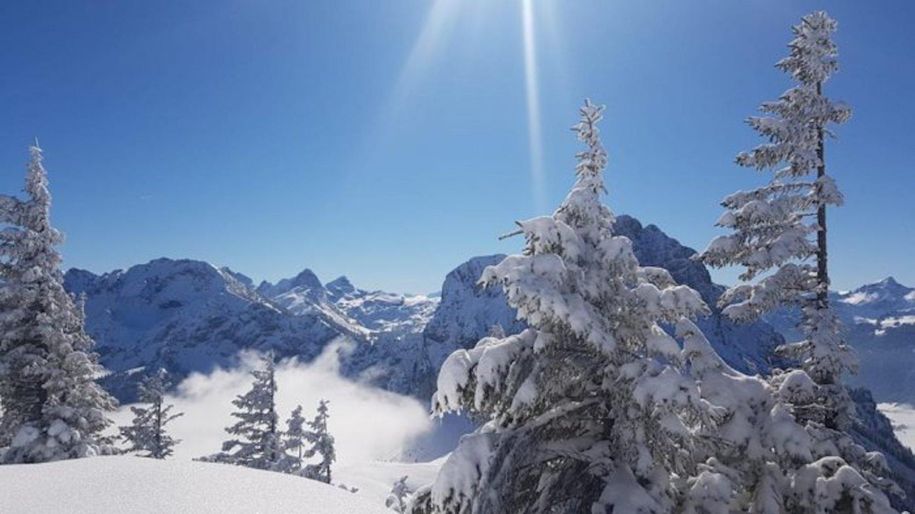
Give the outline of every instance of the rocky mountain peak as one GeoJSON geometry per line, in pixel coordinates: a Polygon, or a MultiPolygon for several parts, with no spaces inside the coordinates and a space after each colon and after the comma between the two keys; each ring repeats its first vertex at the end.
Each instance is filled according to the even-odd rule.
{"type": "Polygon", "coordinates": [[[276,297],[290,292],[294,292],[300,294],[307,294],[313,298],[318,298],[327,294],[319,278],[310,269],[306,268],[293,277],[282,279],[275,284],[264,281],[257,288],[257,292],[268,298],[276,297]]]}
{"type": "Polygon", "coordinates": [[[329,282],[324,286],[333,301],[337,301],[346,296],[357,292],[356,288],[346,276],[341,276],[329,282]]]}

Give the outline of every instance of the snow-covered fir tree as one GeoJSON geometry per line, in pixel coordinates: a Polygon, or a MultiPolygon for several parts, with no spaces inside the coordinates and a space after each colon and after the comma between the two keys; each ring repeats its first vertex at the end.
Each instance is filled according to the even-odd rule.
{"type": "Polygon", "coordinates": [[[408,504],[408,498],[411,492],[406,483],[408,476],[404,475],[393,484],[393,485],[390,493],[385,502],[386,507],[400,514],[404,514],[407,512],[408,504]]]}
{"type": "Polygon", "coordinates": [[[319,459],[318,463],[305,465],[303,475],[309,478],[330,484],[332,477],[331,467],[336,458],[334,444],[334,437],[329,433],[327,423],[329,416],[328,401],[321,399],[319,404],[315,418],[308,422],[309,430],[306,434],[306,440],[310,443],[310,447],[304,452],[304,457],[309,458],[317,456],[319,459]]]}
{"type": "Polygon", "coordinates": [[[308,433],[305,429],[306,420],[302,415],[302,406],[298,405],[291,413],[286,423],[287,429],[283,435],[284,449],[290,453],[291,465],[291,472],[296,472],[302,468],[304,446],[306,442],[308,433]]]}
{"type": "Polygon", "coordinates": [[[499,338],[505,338],[505,333],[504,329],[501,324],[497,323],[489,327],[487,335],[490,337],[499,338]]]}
{"type": "Polygon", "coordinates": [[[39,462],[96,455],[111,451],[110,441],[100,434],[111,422],[105,413],[114,409],[117,403],[94,380],[101,369],[93,351],[94,341],[85,333],[83,305],[64,290],[63,277],[59,269],[61,258],[56,248],[63,236],[50,223],[51,197],[41,149],[36,142],[30,149],[25,188],[27,200],[0,195],[0,221],[5,225],[0,234],[0,379],[3,418],[0,422],[0,444],[10,445],[1,456],[4,463],[39,462]]]}
{"type": "Polygon", "coordinates": [[[173,454],[173,449],[180,441],[169,435],[165,426],[175,419],[183,415],[183,413],[172,413],[173,405],[165,404],[164,399],[167,386],[167,377],[164,368],[145,379],[139,388],[139,400],[147,405],[143,407],[134,406],[130,408],[134,416],[131,425],[120,427],[120,432],[123,439],[129,443],[128,451],[144,453],[144,457],[163,459],[173,454]]]}
{"type": "Polygon", "coordinates": [[[693,323],[684,319],[677,322],[676,333],[683,342],[683,357],[699,387],[699,395],[706,404],[713,423],[697,431],[696,457],[700,458],[699,473],[687,479],[688,491],[681,511],[692,514],[719,512],[750,512],[758,514],[805,513],[893,513],[889,500],[872,482],[887,485],[874,477],[888,471],[880,453],[866,453],[858,446],[857,467],[836,456],[842,453],[837,449],[824,450],[819,439],[795,419],[781,393],[787,388],[801,388],[812,383],[804,371],[798,370],[776,390],[765,378],[744,375],[727,365],[693,323]]]}
{"type": "Polygon", "coordinates": [[[628,238],[612,235],[613,215],[600,201],[604,190],[603,172],[607,158],[596,127],[604,108],[585,102],[575,131],[588,148],[579,154],[574,187],[554,214],[517,223],[527,242],[521,255],[512,255],[484,271],[481,284],[499,284],[530,329],[507,337],[485,337],[472,350],[460,350],[449,356],[439,373],[433,404],[434,412],[463,411],[487,423],[470,435],[463,437],[432,485],[419,490],[412,501],[412,512],[482,513],[499,512],[671,512],[680,501],[675,476],[687,476],[694,467],[691,430],[702,417],[696,386],[676,365],[681,349],[660,325],[708,311],[696,291],[676,284],[664,269],[639,267],[628,238]]]}
{"type": "Polygon", "coordinates": [[[829,205],[842,205],[843,197],[826,168],[824,147],[830,124],[844,123],[851,115],[850,108],[825,96],[822,88],[837,68],[837,47],[831,38],[838,24],[823,11],[806,15],[793,29],[795,37],[789,44],[790,54],[776,64],[797,82],[777,100],[763,103],[761,109],[764,115],[748,118],[748,124],[769,142],[736,156],[740,166],[772,171],[772,179],[764,186],[748,191],[740,191],[725,198],[721,204],[727,209],[716,224],[732,230],[732,234],[716,237],[700,257],[706,264],[719,267],[736,265],[745,268],[740,278],[745,282],[726,291],[721,300],[726,315],[738,320],[752,320],[774,309],[788,305],[800,306],[802,314],[801,329],[805,339],[785,346],[779,350],[787,356],[797,360],[818,386],[816,407],[797,413],[834,429],[846,428],[852,406],[841,380],[842,373],[856,369],[856,359],[843,338],[840,325],[828,302],[827,232],[826,210],[829,205]]]}
{"type": "Polygon", "coordinates": [[[261,355],[262,367],[250,372],[254,379],[250,391],[236,397],[231,403],[238,409],[230,415],[239,418],[237,422],[225,430],[234,438],[223,443],[222,452],[200,460],[222,462],[259,469],[285,471],[286,455],[283,450],[276,409],[276,394],[275,365],[273,353],[261,355]]]}
{"type": "Polygon", "coordinates": [[[882,456],[866,452],[846,434],[854,416],[854,405],[842,381],[843,373],[856,371],[857,359],[843,338],[843,328],[828,302],[827,207],[842,205],[843,197],[826,168],[825,145],[831,126],[849,120],[851,109],[824,96],[823,86],[837,69],[837,48],[832,38],[838,24],[823,11],[803,16],[801,23],[793,27],[794,38],[789,44],[789,55],[776,64],[797,82],[777,100],[762,104],[762,116],[748,118],[749,125],[769,141],[737,156],[738,165],[772,172],[770,181],[762,187],[729,195],[722,203],[726,210],[716,223],[733,231],[712,241],[700,257],[707,264],[719,267],[736,265],[745,269],[739,278],[744,282],[726,291],[720,299],[724,314],[738,321],[751,321],[779,307],[799,307],[803,340],[781,346],[778,353],[799,365],[799,369],[775,370],[771,379],[782,401],[790,406],[814,441],[813,459],[840,459],[822,467],[823,472],[850,467],[869,484],[896,491],[892,484],[883,478],[887,472],[882,456]]]}

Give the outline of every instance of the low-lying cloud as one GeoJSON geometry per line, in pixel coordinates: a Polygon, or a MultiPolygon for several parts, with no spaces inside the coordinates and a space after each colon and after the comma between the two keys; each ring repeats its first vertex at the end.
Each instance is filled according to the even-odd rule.
{"type": "MultiPolygon", "coordinates": [[[[329,345],[320,357],[310,363],[288,360],[277,363],[277,404],[282,428],[292,409],[301,404],[306,418],[313,416],[320,399],[330,400],[329,430],[335,438],[338,464],[344,465],[375,460],[398,459],[415,441],[425,438],[436,428],[436,423],[429,418],[427,406],[414,399],[355,382],[340,376],[337,352],[343,342],[329,345]]],[[[175,448],[175,459],[190,459],[219,452],[223,441],[230,437],[223,429],[238,420],[230,415],[233,410],[232,400],[249,389],[252,381],[249,371],[260,364],[254,353],[246,355],[240,369],[218,370],[206,375],[194,373],[178,385],[176,394],[168,397],[168,402],[175,404],[175,410],[186,413],[169,425],[170,433],[183,441],[175,448]]],[[[129,406],[123,406],[114,417],[118,425],[129,424],[131,417],[129,406]]]]}

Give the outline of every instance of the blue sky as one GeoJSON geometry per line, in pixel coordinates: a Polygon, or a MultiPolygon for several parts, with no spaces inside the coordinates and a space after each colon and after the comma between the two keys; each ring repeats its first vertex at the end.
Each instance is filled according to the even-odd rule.
{"type": "MultiPolygon", "coordinates": [[[[915,285],[915,206],[909,150],[915,146],[915,68],[914,3],[904,0],[861,2],[661,0],[649,2],[532,0],[533,37],[541,124],[543,183],[539,197],[532,179],[521,1],[507,0],[383,1],[5,2],[0,13],[0,191],[20,190],[27,145],[37,135],[44,148],[55,200],[53,220],[66,234],[65,264],[102,273],[162,256],[197,258],[233,268],[255,278],[275,280],[310,266],[324,281],[345,273],[361,287],[420,292],[437,290],[446,272],[472,255],[517,251],[520,240],[497,241],[519,219],[546,213],[557,205],[570,186],[577,144],[569,129],[584,96],[608,106],[602,134],[611,159],[607,174],[610,208],[655,224],[687,245],[702,248],[714,234],[720,198],[736,189],[753,187],[765,178],[733,165],[733,155],[760,142],[741,121],[790,85],[772,65],[784,54],[792,25],[807,11],[826,7],[838,21],[842,71],[827,85],[828,94],[851,103],[856,113],[827,149],[831,170],[846,193],[847,205],[831,213],[831,261],[834,286],[845,289],[889,275],[915,285]]],[[[733,272],[716,272],[720,281],[732,280],[733,272]]]]}

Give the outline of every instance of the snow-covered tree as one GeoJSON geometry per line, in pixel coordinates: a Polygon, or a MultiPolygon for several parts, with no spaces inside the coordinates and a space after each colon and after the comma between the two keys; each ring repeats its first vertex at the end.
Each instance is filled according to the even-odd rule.
{"type": "Polygon", "coordinates": [[[173,405],[163,403],[167,385],[167,379],[165,370],[161,369],[156,373],[147,377],[139,387],[139,400],[148,405],[144,407],[134,406],[130,408],[134,415],[131,425],[120,427],[121,436],[130,444],[128,451],[139,452],[145,452],[144,457],[163,459],[173,454],[173,448],[181,441],[172,437],[166,430],[166,425],[175,419],[183,415],[183,413],[172,413],[173,405]]]}
{"type": "MultiPolygon", "coordinates": [[[[721,359],[698,328],[687,319],[677,323],[677,335],[683,340],[683,356],[699,386],[699,395],[707,404],[714,421],[709,430],[700,430],[696,435],[704,444],[695,445],[700,452],[706,452],[698,474],[687,479],[688,491],[682,512],[693,514],[716,512],[749,512],[761,514],[840,512],[855,513],[893,513],[888,498],[870,482],[888,486],[875,476],[887,470],[880,454],[861,452],[857,469],[835,456],[844,452],[832,448],[831,455],[824,456],[821,443],[814,434],[796,421],[782,395],[764,378],[747,376],[733,369],[721,359]]],[[[804,371],[797,370],[780,388],[809,389],[812,383],[804,371]]]]}
{"type": "Polygon", "coordinates": [[[797,492],[793,501],[797,509],[811,509],[819,505],[832,505],[831,500],[813,494],[813,484],[828,483],[831,491],[839,495],[842,506],[826,508],[830,512],[844,512],[854,506],[854,512],[880,512],[885,499],[877,488],[896,490],[884,477],[888,472],[881,454],[868,453],[845,433],[854,416],[854,406],[842,381],[842,374],[856,371],[857,359],[843,338],[842,328],[828,301],[827,231],[826,216],[828,206],[840,206],[844,199],[826,168],[825,143],[831,125],[846,122],[852,113],[849,107],[826,98],[822,87],[837,69],[837,48],[832,38],[838,24],[823,11],[804,16],[793,29],[794,38],[789,44],[789,55],[776,64],[797,83],[775,100],[761,105],[762,116],[748,118],[748,124],[768,141],[736,157],[738,165],[772,172],[770,181],[760,188],[733,193],[721,202],[726,210],[716,224],[733,232],[714,239],[699,259],[715,267],[742,266],[741,284],[727,290],[720,299],[724,314],[738,321],[751,321],[779,307],[799,307],[803,340],[781,346],[777,352],[799,365],[799,369],[775,370],[770,381],[781,404],[789,407],[811,440],[807,474],[822,473],[818,479],[810,479],[806,493],[797,492]]]}
{"type": "Polygon", "coordinates": [[[111,422],[105,413],[115,408],[115,401],[94,380],[101,369],[93,351],[94,341],[85,333],[83,305],[64,290],[63,277],[59,269],[61,259],[56,246],[62,242],[62,235],[50,225],[51,198],[42,153],[36,142],[30,149],[25,188],[27,200],[0,195],[0,292],[0,399],[4,416],[0,424],[0,444],[9,444],[1,459],[8,463],[39,462],[95,455],[111,451],[110,441],[100,434],[111,422]]]}
{"type": "Polygon", "coordinates": [[[312,445],[302,454],[307,458],[318,456],[320,460],[315,464],[307,464],[302,474],[309,478],[331,484],[331,465],[336,459],[334,444],[334,437],[329,433],[327,423],[329,416],[328,406],[329,402],[322,399],[319,404],[315,418],[307,423],[310,429],[306,434],[306,440],[312,445]]]}
{"type": "Polygon", "coordinates": [[[411,513],[547,512],[732,513],[813,513],[817,501],[833,506],[856,505],[868,512],[890,512],[885,496],[860,478],[865,475],[848,466],[824,465],[817,455],[818,441],[795,418],[772,385],[762,378],[747,376],[728,367],[689,318],[708,312],[696,291],[676,284],[666,270],[638,265],[628,238],[612,235],[613,215],[601,202],[606,155],[595,128],[604,108],[585,102],[576,131],[588,149],[579,154],[575,185],[555,214],[518,223],[527,241],[522,255],[513,255],[483,271],[482,285],[501,284],[510,304],[530,328],[509,337],[485,337],[472,350],[459,350],[447,358],[439,374],[433,402],[434,412],[462,411],[486,422],[479,429],[462,439],[432,484],[420,489],[410,500],[411,513]],[[664,329],[675,326],[674,336],[664,329]]]}
{"type": "Polygon", "coordinates": [[[608,157],[599,139],[597,126],[604,109],[586,101],[575,131],[587,149],[577,155],[576,184],[554,214],[517,223],[527,240],[522,255],[512,255],[484,271],[481,284],[501,284],[509,303],[530,328],[514,336],[483,338],[472,350],[459,350],[448,357],[439,374],[433,402],[434,412],[463,411],[488,422],[461,440],[432,485],[419,490],[412,501],[412,512],[671,512],[681,501],[682,478],[694,471],[691,431],[703,421],[697,386],[677,365],[681,354],[678,344],[661,326],[708,311],[696,291],[676,284],[663,268],[640,267],[628,238],[613,235],[613,214],[600,202],[605,190],[602,174],[608,157]]]}
{"type": "Polygon", "coordinates": [[[408,510],[408,498],[411,492],[406,483],[408,476],[404,475],[394,483],[388,497],[386,499],[385,503],[386,507],[400,514],[405,514],[408,510]]]}
{"type": "Polygon", "coordinates": [[[505,331],[501,324],[497,323],[489,327],[488,334],[489,337],[498,338],[500,339],[505,337],[505,331]]]}
{"type": "Polygon", "coordinates": [[[288,452],[292,452],[290,457],[293,461],[291,472],[296,472],[302,468],[303,452],[304,446],[306,442],[308,434],[305,428],[306,420],[302,415],[302,406],[298,405],[291,413],[287,421],[287,428],[284,434],[284,449],[288,452]]]}
{"type": "Polygon", "coordinates": [[[277,390],[274,357],[271,352],[262,356],[262,368],[251,371],[254,380],[250,390],[246,393],[238,396],[231,402],[238,409],[231,415],[239,419],[235,424],[226,428],[227,432],[236,437],[223,443],[222,452],[202,460],[222,462],[259,469],[273,470],[284,466],[286,456],[283,450],[276,409],[275,395],[277,390]]]}
{"type": "Polygon", "coordinates": [[[721,300],[726,315],[738,320],[752,320],[778,307],[796,304],[802,311],[801,329],[805,340],[781,347],[781,353],[799,361],[802,367],[818,385],[816,405],[797,413],[804,418],[815,419],[833,430],[846,428],[852,405],[841,382],[842,373],[856,369],[856,359],[843,338],[840,325],[828,302],[827,232],[826,210],[829,205],[841,205],[844,199],[831,175],[827,174],[824,147],[830,124],[844,123],[851,115],[850,107],[827,98],[823,92],[824,84],[837,69],[837,48],[831,37],[838,24],[823,11],[806,15],[793,29],[795,37],[789,44],[790,54],[776,64],[797,82],[777,100],[764,103],[761,108],[764,115],[747,119],[749,125],[769,141],[737,156],[738,165],[773,172],[769,184],[753,190],[737,192],[725,198],[721,204],[727,209],[716,224],[732,230],[732,234],[716,237],[701,255],[702,261],[713,266],[740,266],[745,269],[740,278],[745,282],[726,291],[721,300]]]}

